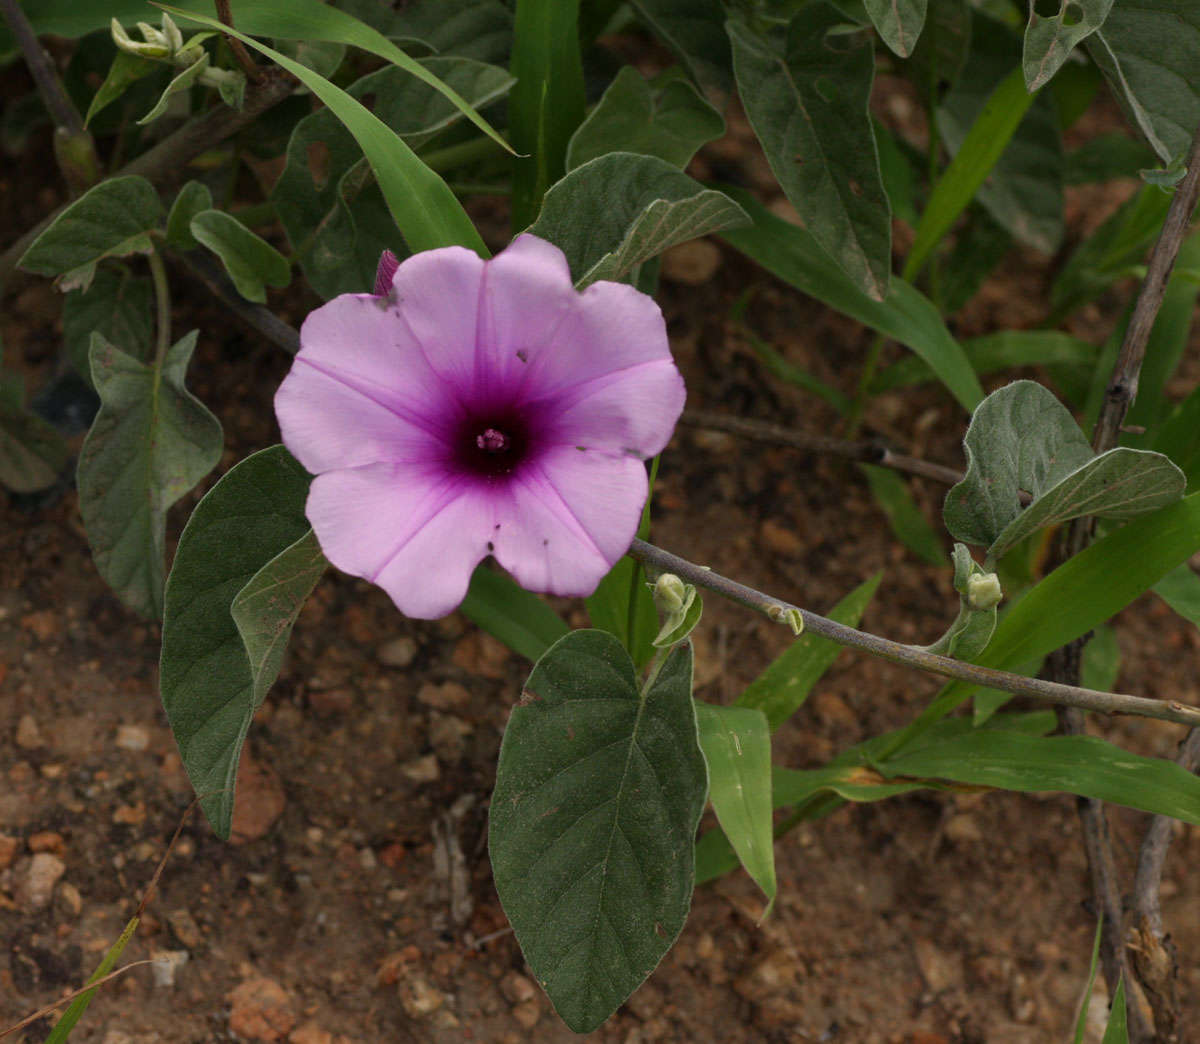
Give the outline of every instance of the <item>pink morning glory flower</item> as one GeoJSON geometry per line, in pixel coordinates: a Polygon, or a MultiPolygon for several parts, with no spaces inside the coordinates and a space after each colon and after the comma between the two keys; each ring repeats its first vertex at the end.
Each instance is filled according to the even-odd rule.
{"type": "Polygon", "coordinates": [[[563,253],[547,241],[525,234],[488,262],[460,246],[427,251],[402,261],[381,259],[382,293],[340,295],[309,315],[300,330],[301,348],[274,401],[285,446],[315,476],[305,510],[326,557],[339,569],[381,585],[405,614],[423,619],[444,616],[462,602],[474,567],[489,554],[526,589],[570,596],[588,595],[632,542],[648,490],[644,460],[665,448],[682,409],[685,387],[670,354],[664,320],[656,302],[628,285],[601,281],[577,292],[563,253]]]}

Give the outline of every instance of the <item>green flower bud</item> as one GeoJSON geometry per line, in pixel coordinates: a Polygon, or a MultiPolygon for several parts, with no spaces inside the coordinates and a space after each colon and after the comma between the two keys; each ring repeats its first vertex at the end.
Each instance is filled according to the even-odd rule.
{"type": "Polygon", "coordinates": [[[653,587],[653,597],[658,610],[663,616],[671,617],[684,612],[690,599],[688,599],[688,586],[677,575],[666,573],[659,576],[653,587]]]}
{"type": "Polygon", "coordinates": [[[967,581],[966,588],[967,601],[970,608],[982,611],[994,608],[1003,599],[1003,593],[998,576],[994,573],[982,573],[970,576],[967,581]]]}

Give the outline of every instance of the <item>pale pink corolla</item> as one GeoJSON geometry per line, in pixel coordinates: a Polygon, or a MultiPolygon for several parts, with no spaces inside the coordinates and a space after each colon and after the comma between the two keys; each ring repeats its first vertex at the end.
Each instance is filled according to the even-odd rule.
{"type": "Polygon", "coordinates": [[[526,589],[570,596],[588,595],[631,543],[648,492],[644,461],[666,446],[684,404],[684,385],[670,354],[664,320],[656,302],[628,285],[603,281],[575,291],[565,257],[556,246],[525,234],[488,262],[459,246],[427,251],[402,261],[387,281],[388,257],[380,263],[384,294],[341,295],[310,314],[301,328],[301,349],[274,400],[285,446],[315,476],[305,510],[326,557],[339,569],[381,585],[405,614],[426,619],[446,615],[462,602],[474,567],[489,554],[526,589]]]}

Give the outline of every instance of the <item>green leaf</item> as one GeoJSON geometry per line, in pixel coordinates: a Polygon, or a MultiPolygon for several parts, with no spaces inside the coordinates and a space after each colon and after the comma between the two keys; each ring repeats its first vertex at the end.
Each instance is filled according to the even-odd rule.
{"type": "Polygon", "coordinates": [[[102,404],[80,452],[77,476],[80,510],[97,569],[123,602],[149,618],[159,619],[163,613],[164,547],[167,509],[194,486],[218,463],[222,447],[221,423],[185,388],[185,373],[198,337],[194,330],[170,348],[161,362],[146,364],[109,343],[101,333],[93,334],[90,357],[92,377],[102,404]]]}
{"type": "Polygon", "coordinates": [[[915,234],[914,241],[904,267],[904,278],[911,280],[918,274],[932,251],[938,245],[996,165],[1033,101],[1033,97],[1026,92],[1020,70],[1015,68],[989,95],[979,114],[963,137],[953,160],[940,177],[934,187],[915,234]]]}
{"type": "Polygon", "coordinates": [[[511,224],[515,233],[528,227],[536,218],[547,190],[565,174],[568,141],[584,119],[585,95],[578,29],[579,0],[517,0],[511,70],[517,81],[509,100],[510,133],[517,156],[513,162],[511,224]]]}
{"type": "Polygon", "coordinates": [[[104,258],[151,252],[153,247],[149,233],[158,227],[164,210],[157,193],[146,179],[133,175],[104,180],[70,205],[34,241],[18,262],[19,267],[42,276],[57,276],[60,289],[88,288],[94,276],[97,263],[104,258]]]}
{"type": "Polygon", "coordinates": [[[736,706],[717,706],[696,701],[700,744],[708,765],[709,797],[724,835],[730,842],[743,866],[767,897],[767,916],[776,896],[776,877],[774,861],[771,748],[770,733],[766,717],[760,710],[736,706]]]}
{"type": "Polygon", "coordinates": [[[1006,551],[1036,530],[1084,515],[1124,519],[1155,510],[1180,498],[1184,492],[1185,476],[1165,456],[1120,447],[1097,456],[1069,412],[1048,390],[1032,381],[1017,381],[993,393],[977,408],[963,442],[968,464],[964,480],[951,489],[945,501],[944,518],[947,529],[960,540],[988,547],[988,561],[1000,559],[1006,551]],[[1032,502],[1022,510],[1019,495],[1022,490],[1032,495],[1032,502]]]}
{"type": "Polygon", "coordinates": [[[568,171],[608,152],[620,151],[656,156],[681,169],[688,164],[700,146],[724,135],[725,125],[722,116],[685,80],[665,74],[652,86],[631,66],[623,66],[596,106],[574,133],[568,147],[566,164],[568,171]]]}
{"type": "Polygon", "coordinates": [[[90,124],[93,116],[119,97],[135,82],[154,73],[162,71],[164,66],[160,63],[122,51],[118,51],[104,80],[93,97],[86,114],[85,125],[90,124]]]}
{"type": "Polygon", "coordinates": [[[1171,197],[1152,186],[1143,186],[1137,195],[1128,200],[1089,237],[1069,259],[1051,286],[1052,317],[1046,321],[1050,326],[1100,294],[1119,279],[1131,275],[1160,231],[1171,197]]]}
{"type": "Polygon", "coordinates": [[[957,84],[967,61],[972,34],[971,6],[959,0],[927,0],[927,10],[924,27],[912,52],[909,64],[915,81],[919,84],[925,97],[934,97],[943,84],[952,87],[957,84]]]}
{"type": "MultiPolygon", "coordinates": [[[[1114,530],[1046,576],[1002,617],[991,643],[977,662],[982,666],[1010,670],[1021,664],[1035,662],[1105,622],[1200,549],[1200,492],[1151,514],[1138,518],[1114,530]]],[[[902,744],[924,733],[930,722],[939,720],[981,689],[977,685],[955,680],[944,687],[928,708],[903,734],[902,744]]]]}
{"type": "Polygon", "coordinates": [[[690,599],[681,613],[673,615],[666,620],[652,643],[657,650],[668,649],[686,640],[700,621],[703,611],[703,601],[698,591],[689,584],[690,599]]]}
{"type": "Polygon", "coordinates": [[[873,24],[888,47],[900,57],[909,57],[913,52],[922,31],[926,17],[927,0],[865,0],[865,6],[873,24]]]}
{"type": "Polygon", "coordinates": [[[1168,573],[1153,588],[1154,592],[1179,615],[1200,628],[1200,577],[1189,565],[1183,564],[1168,573]]]}
{"type": "Polygon", "coordinates": [[[540,216],[529,232],[558,245],[564,252],[580,286],[598,279],[619,279],[640,264],[676,244],[748,221],[743,210],[721,192],[705,188],[660,158],[612,152],[591,161],[570,172],[547,192],[540,216]]]}
{"type": "Polygon", "coordinates": [[[1119,981],[1111,1004],[1109,1018],[1101,1044],[1129,1044],[1129,1037],[1127,1023],[1127,1005],[1123,976],[1119,981]]]}
{"type": "Polygon", "coordinates": [[[540,597],[520,587],[508,577],[480,564],[474,571],[466,597],[459,610],[477,625],[515,652],[531,661],[537,661],[551,646],[568,632],[566,624],[540,597]]]}
{"type": "Polygon", "coordinates": [[[1181,0],[1121,0],[1111,8],[1104,26],[1086,40],[1089,54],[1099,67],[1129,119],[1139,128],[1165,165],[1185,157],[1200,115],[1200,6],[1181,0]]]}
{"type": "MultiPolygon", "coordinates": [[[[1013,131],[1008,131],[1007,113],[989,107],[991,96],[1012,72],[1019,55],[1019,41],[1002,27],[981,16],[976,18],[977,32],[973,35],[969,63],[971,73],[945,96],[938,117],[939,129],[949,149],[956,154],[978,120],[989,120],[1001,126],[1000,133],[1011,134],[989,171],[976,187],[975,197],[993,218],[1015,238],[1045,253],[1054,253],[1063,237],[1063,148],[1057,107],[1052,96],[1031,98],[1018,83],[1010,88],[1009,100],[1016,96],[1023,115],[1013,131]]],[[[987,141],[987,126],[978,133],[987,141]]]]}
{"type": "Polygon", "coordinates": [[[1122,178],[1136,178],[1140,170],[1154,165],[1157,161],[1155,154],[1144,144],[1121,132],[1109,132],[1092,138],[1064,156],[1064,184],[1073,185],[1105,182],[1122,178]]]}
{"type": "Polygon", "coordinates": [[[201,243],[191,234],[191,220],[201,213],[212,209],[213,201],[210,189],[203,183],[196,181],[189,181],[179,191],[169,211],[166,224],[166,238],[168,243],[175,248],[184,250],[197,248],[201,243]]]}
{"type": "MultiPolygon", "coordinates": [[[[213,29],[229,32],[278,62],[277,53],[245,38],[242,33],[311,42],[318,41],[337,43],[360,48],[397,66],[441,93],[479,129],[508,151],[512,151],[502,138],[456,90],[442,81],[426,67],[409,56],[377,30],[336,7],[317,0],[257,0],[238,9],[236,20],[238,31],[234,32],[206,15],[211,8],[210,0],[187,0],[180,8],[161,3],[155,5],[213,29]]],[[[303,65],[289,59],[279,63],[291,71],[330,108],[338,109],[314,86],[314,82],[328,86],[328,81],[303,65]],[[315,82],[296,72],[292,67],[298,64],[315,82]]]]}
{"type": "MultiPolygon", "coordinates": [[[[1059,331],[1043,330],[1004,330],[962,342],[962,347],[974,370],[982,376],[1018,367],[1057,365],[1093,369],[1098,351],[1095,345],[1059,331]]],[[[927,362],[918,357],[908,357],[880,372],[871,386],[872,394],[937,379],[927,362]]]]}
{"type": "Polygon", "coordinates": [[[904,478],[892,470],[874,465],[859,465],[860,470],[866,477],[876,503],[884,513],[895,536],[918,557],[932,565],[941,566],[946,564],[946,553],[941,538],[914,502],[904,478]]]}
{"type": "Polygon", "coordinates": [[[1195,492],[1200,486],[1200,388],[1197,388],[1180,404],[1171,413],[1156,434],[1152,444],[1153,449],[1170,457],[1186,475],[1188,492],[1195,492]]]}
{"type": "MultiPolygon", "coordinates": [[[[45,1044],[64,1044],[69,1038],[71,1032],[86,1011],[97,991],[93,989],[85,992],[76,997],[63,1015],[55,1024],[50,1034],[46,1039],[45,1044]]],[[[118,960],[137,929],[141,919],[135,915],[127,924],[119,937],[107,951],[94,972],[89,978],[86,985],[94,983],[108,975],[113,971],[118,960]]]]}
{"type": "Polygon", "coordinates": [[[887,760],[881,770],[888,778],[932,779],[1025,792],[1063,791],[1152,813],[1171,816],[1191,824],[1200,824],[1200,779],[1169,760],[1136,755],[1092,736],[1059,736],[1035,737],[986,727],[941,744],[899,754],[887,760]]]}
{"type": "Polygon", "coordinates": [[[311,530],[263,566],[237,594],[230,605],[230,612],[242,641],[249,664],[252,681],[252,698],[255,708],[261,705],[270,687],[278,676],[296,615],[328,565],[314,534],[311,530]]]}
{"type": "Polygon", "coordinates": [[[147,278],[135,275],[122,265],[103,265],[98,268],[91,286],[86,290],[73,290],[64,295],[62,323],[65,346],[72,364],[90,386],[92,382],[90,358],[91,335],[98,332],[110,343],[121,345],[126,352],[144,363],[151,358],[153,350],[153,287],[147,278]]]}
{"type": "Polygon", "coordinates": [[[1083,1044],[1087,1025],[1087,1019],[1090,1002],[1099,966],[1099,955],[1104,919],[1102,914],[1098,917],[1094,937],[1087,984],[1080,1004],[1074,1032],[1074,1044],[1083,1044]]]}
{"type": "Polygon", "coordinates": [[[209,57],[206,51],[201,51],[192,64],[175,75],[167,85],[151,110],[137,122],[139,126],[146,125],[158,119],[166,113],[171,99],[174,95],[190,90],[200,76],[209,67],[209,57]]]}
{"type": "Polygon", "coordinates": [[[642,21],[676,53],[691,76],[718,109],[723,109],[733,86],[732,65],[729,41],[725,31],[726,11],[719,0],[632,0],[632,6],[642,21]]]}
{"type": "MultiPolygon", "coordinates": [[[[70,457],[70,450],[62,436],[48,423],[22,406],[19,390],[16,394],[0,394],[0,484],[16,493],[31,493],[47,488],[55,483],[70,457]]],[[[0,380],[0,389],[4,388],[5,381],[0,380]]]]}
{"type": "MultiPolygon", "coordinates": [[[[340,88],[310,70],[247,36],[208,17],[167,7],[172,13],[234,36],[280,65],[303,83],[343,122],[359,144],[373,169],[394,220],[413,252],[451,245],[463,245],[483,255],[487,252],[474,225],[444,181],[424,164],[398,136],[373,114],[340,88]]],[[[335,8],[315,4],[320,11],[336,12],[335,8]]],[[[286,7],[299,6],[302,0],[288,0],[286,7]]],[[[246,11],[259,13],[257,2],[246,11]]],[[[275,31],[272,35],[287,36],[291,33],[275,31]]],[[[309,0],[303,0],[303,9],[309,9],[309,0]]],[[[264,8],[275,4],[261,1],[264,8]]]]}
{"type": "Polygon", "coordinates": [[[754,221],[753,227],[723,232],[722,238],[782,280],[840,312],[905,345],[927,361],[943,383],[966,410],[970,411],[984,398],[981,385],[961,346],[952,338],[935,306],[910,284],[894,276],[887,299],[879,303],[870,298],[832,264],[807,231],[776,216],[747,192],[725,187],[724,192],[734,199],[754,221]]]}
{"type": "Polygon", "coordinates": [[[1115,632],[1111,626],[1101,625],[1095,629],[1092,637],[1083,649],[1081,667],[1080,686],[1104,692],[1113,691],[1121,666],[1121,653],[1115,632]]]}
{"type": "MultiPolygon", "coordinates": [[[[236,597],[265,568],[281,572],[276,557],[286,553],[310,531],[304,511],[310,477],[280,445],[249,456],[225,474],[197,505],[184,530],[167,584],[160,669],[160,686],[164,707],[185,768],[211,824],[220,838],[230,837],[237,763],[255,709],[256,692],[270,679],[253,674],[245,645],[231,611],[236,597]]],[[[281,598],[264,607],[276,620],[260,625],[266,633],[277,628],[281,641],[301,605],[281,598]]],[[[285,583],[279,589],[294,593],[297,586],[285,583]]]]}
{"type": "Polygon", "coordinates": [[[209,209],[196,214],[189,223],[190,232],[195,239],[218,256],[241,296],[262,305],[267,301],[264,283],[276,287],[285,287],[290,282],[291,270],[287,259],[268,243],[227,212],[209,209]]]}
{"type": "Polygon", "coordinates": [[[385,34],[395,39],[405,38],[417,40],[437,54],[458,56],[507,65],[511,53],[513,34],[513,12],[500,0],[417,0],[394,14],[373,0],[365,0],[365,6],[377,17],[385,9],[393,19],[385,34]]]}
{"type": "Polygon", "coordinates": [[[1114,0],[1060,0],[1059,13],[1049,16],[1040,16],[1031,5],[1028,24],[1025,32],[1022,64],[1027,88],[1031,91],[1037,90],[1051,79],[1066,60],[1075,46],[1102,26],[1114,0]]]}
{"type": "Polygon", "coordinates": [[[490,814],[489,846],[496,889],[525,957],[562,1019],[578,1034],[596,1029],[654,969],[682,929],[690,905],[693,882],[692,841],[705,803],[707,776],[691,697],[692,651],[687,644],[674,648],[645,692],[640,692],[632,661],[616,639],[604,631],[573,631],[551,648],[535,667],[504,732],[490,814]]]}
{"type": "MultiPolygon", "coordinates": [[[[775,731],[802,706],[812,689],[841,653],[842,646],[807,631],[794,641],[745,689],[736,702],[738,706],[761,711],[766,717],[770,730],[775,731]]],[[[856,628],[884,575],[880,571],[850,592],[831,609],[828,616],[835,621],[856,628]]]]}
{"type": "Polygon", "coordinates": [[[592,626],[613,634],[629,652],[638,670],[642,669],[652,660],[657,626],[657,615],[653,599],[641,565],[629,556],[624,556],[613,567],[586,602],[592,626]]]}
{"type": "Polygon", "coordinates": [[[881,302],[888,293],[891,262],[890,208],[883,186],[867,104],[874,72],[874,55],[868,38],[838,34],[845,20],[832,6],[818,4],[806,6],[793,18],[783,39],[767,38],[732,20],[728,25],[740,95],[748,118],[786,195],[823,251],[871,298],[881,302]]]}

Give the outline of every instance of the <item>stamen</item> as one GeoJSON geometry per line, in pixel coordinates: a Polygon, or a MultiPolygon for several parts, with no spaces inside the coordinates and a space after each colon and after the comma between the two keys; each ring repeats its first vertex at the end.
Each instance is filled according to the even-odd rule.
{"type": "Polygon", "coordinates": [[[479,449],[492,454],[504,452],[510,447],[510,439],[506,434],[494,428],[489,427],[481,434],[476,437],[476,444],[479,449]]]}

